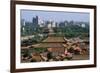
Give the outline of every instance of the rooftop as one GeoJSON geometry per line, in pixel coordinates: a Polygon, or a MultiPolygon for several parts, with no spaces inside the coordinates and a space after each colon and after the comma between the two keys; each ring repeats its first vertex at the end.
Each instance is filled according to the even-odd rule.
{"type": "Polygon", "coordinates": [[[50,36],[48,37],[44,40],[41,42],[50,43],[59,43],[57,42],[62,43],[66,42],[63,37],[55,36],[50,36]]]}
{"type": "Polygon", "coordinates": [[[38,43],[40,44],[33,45],[33,47],[37,48],[41,48],[39,47],[44,48],[51,48],[49,47],[56,48],[64,48],[64,44],[62,43],[38,43]]]}

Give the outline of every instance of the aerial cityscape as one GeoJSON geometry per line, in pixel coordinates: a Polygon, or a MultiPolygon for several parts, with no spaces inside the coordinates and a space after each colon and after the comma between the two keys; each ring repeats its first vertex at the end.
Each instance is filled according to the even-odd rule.
{"type": "Polygon", "coordinates": [[[21,10],[21,45],[21,61],[22,63],[37,62],[42,62],[59,61],[63,61],[80,60],[88,60],[89,58],[89,19],[89,13],[70,12],[52,11],[44,11],[26,10],[21,10]]]}

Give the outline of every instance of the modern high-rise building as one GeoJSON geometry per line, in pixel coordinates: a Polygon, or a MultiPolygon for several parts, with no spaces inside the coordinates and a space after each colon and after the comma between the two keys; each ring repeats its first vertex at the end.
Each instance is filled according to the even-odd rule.
{"type": "Polygon", "coordinates": [[[38,24],[38,16],[34,17],[33,16],[33,21],[32,22],[34,26],[37,26],[38,24]]]}

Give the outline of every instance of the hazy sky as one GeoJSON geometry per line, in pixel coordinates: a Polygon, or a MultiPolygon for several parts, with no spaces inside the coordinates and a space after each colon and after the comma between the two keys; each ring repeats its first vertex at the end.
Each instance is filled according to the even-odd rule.
{"type": "Polygon", "coordinates": [[[90,14],[89,13],[85,13],[73,12],[66,12],[56,11],[58,12],[54,11],[42,11],[28,10],[21,10],[21,19],[25,19],[25,21],[27,21],[32,22],[32,18],[36,16],[38,16],[40,19],[45,20],[52,20],[58,22],[65,21],[65,20],[69,21],[73,20],[74,21],[80,21],[89,22],[90,18],[90,14]]]}

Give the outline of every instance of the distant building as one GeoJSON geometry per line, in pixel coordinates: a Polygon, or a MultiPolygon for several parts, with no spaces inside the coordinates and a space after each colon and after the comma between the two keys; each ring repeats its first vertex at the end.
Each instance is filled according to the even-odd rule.
{"type": "Polygon", "coordinates": [[[24,19],[22,19],[21,22],[21,27],[22,35],[24,33],[25,29],[26,23],[24,19]]]}
{"type": "Polygon", "coordinates": [[[38,24],[38,16],[34,17],[33,16],[33,21],[32,22],[34,26],[37,26],[38,24]]]}
{"type": "Polygon", "coordinates": [[[47,23],[46,24],[46,20],[45,22],[42,18],[38,17],[38,23],[39,27],[45,27],[47,23]]]}
{"type": "Polygon", "coordinates": [[[39,17],[38,23],[39,27],[44,27],[45,26],[45,22],[41,19],[39,17]]]}
{"type": "Polygon", "coordinates": [[[52,24],[50,22],[48,25],[48,28],[51,28],[52,26],[52,24]]]}
{"type": "Polygon", "coordinates": [[[23,31],[26,29],[23,27],[22,30],[23,31]]]}
{"type": "Polygon", "coordinates": [[[24,26],[25,26],[25,20],[23,18],[21,21],[21,25],[24,26]]]}
{"type": "Polygon", "coordinates": [[[32,26],[34,24],[31,22],[25,22],[25,26],[32,26]]]}
{"type": "Polygon", "coordinates": [[[59,27],[59,25],[56,21],[56,27],[59,27]]]}
{"type": "Polygon", "coordinates": [[[81,27],[85,28],[87,26],[83,23],[82,22],[81,27]]]}
{"type": "Polygon", "coordinates": [[[84,22],[75,22],[75,26],[76,25],[83,28],[90,26],[88,24],[90,23],[84,22]]]}
{"type": "Polygon", "coordinates": [[[44,27],[51,28],[52,26],[52,22],[51,21],[47,21],[45,22],[46,26],[44,27]]]}
{"type": "Polygon", "coordinates": [[[54,22],[52,22],[52,27],[56,27],[56,23],[54,22]]]}
{"type": "Polygon", "coordinates": [[[42,24],[39,24],[39,27],[44,27],[44,23],[40,23],[42,24]]]}
{"type": "Polygon", "coordinates": [[[74,21],[70,21],[69,23],[70,25],[74,25],[74,21]]]}
{"type": "Polygon", "coordinates": [[[65,26],[68,26],[68,21],[64,21],[65,26]]]}
{"type": "Polygon", "coordinates": [[[65,23],[64,22],[60,22],[59,25],[59,27],[65,27],[65,23]]]}

